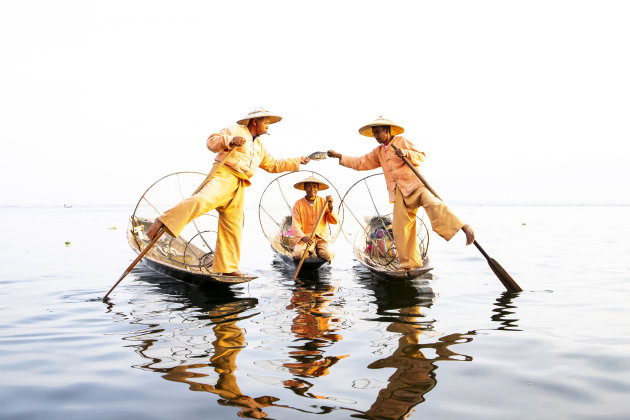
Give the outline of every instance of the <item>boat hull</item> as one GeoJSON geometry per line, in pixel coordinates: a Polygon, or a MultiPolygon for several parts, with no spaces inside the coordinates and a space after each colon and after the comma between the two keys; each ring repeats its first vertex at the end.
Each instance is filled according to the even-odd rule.
{"type": "MultiPolygon", "coordinates": [[[[315,258],[306,258],[303,263],[301,269],[300,267],[300,272],[305,271],[315,271],[319,270],[322,266],[328,262],[327,260],[317,257],[315,258]]],[[[277,252],[276,253],[285,264],[291,268],[297,268],[300,260],[295,259],[291,256],[277,252]]]]}
{"type": "Polygon", "coordinates": [[[355,252],[355,256],[357,260],[362,266],[378,277],[386,279],[399,280],[412,279],[420,277],[435,268],[430,265],[428,256],[423,259],[423,265],[422,267],[411,270],[400,271],[396,269],[388,268],[386,266],[374,265],[368,263],[369,260],[355,252]]]}
{"type": "MultiPolygon", "coordinates": [[[[179,267],[172,263],[160,260],[156,256],[160,254],[150,252],[143,257],[141,261],[150,268],[155,271],[180,281],[201,286],[212,285],[227,285],[248,282],[258,277],[256,276],[226,276],[211,272],[209,267],[198,268],[194,271],[183,267],[179,267]]],[[[136,254],[140,254],[141,251],[140,244],[144,244],[133,231],[130,223],[130,227],[127,231],[127,236],[129,244],[136,254]]]]}

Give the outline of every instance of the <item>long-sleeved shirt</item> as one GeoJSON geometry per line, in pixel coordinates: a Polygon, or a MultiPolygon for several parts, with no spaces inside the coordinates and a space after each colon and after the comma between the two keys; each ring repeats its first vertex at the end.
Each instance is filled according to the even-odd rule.
{"type": "MultiPolygon", "coordinates": [[[[312,233],[318,218],[324,206],[328,206],[324,197],[317,197],[312,205],[303,197],[295,203],[292,209],[292,231],[296,243],[300,241],[304,236],[308,236],[312,233]]],[[[337,224],[338,220],[337,216],[334,212],[327,209],[314,234],[324,240],[329,241],[327,223],[333,224],[337,224]]]]}
{"type": "Polygon", "coordinates": [[[400,134],[393,137],[388,146],[381,144],[366,155],[359,157],[353,157],[342,155],[339,163],[344,166],[357,170],[369,170],[382,167],[386,182],[389,195],[390,202],[394,202],[396,185],[400,189],[404,197],[406,197],[419,187],[422,183],[414,173],[400,157],[396,156],[391,144],[401,149],[405,149],[408,154],[407,158],[415,167],[425,160],[425,153],[417,150],[413,144],[400,134]]]}
{"type": "Polygon", "coordinates": [[[275,159],[266,149],[258,136],[255,140],[246,126],[236,125],[224,129],[210,136],[207,141],[207,145],[208,149],[218,154],[215,159],[217,162],[222,160],[230,147],[229,145],[233,138],[238,136],[242,137],[247,141],[241,146],[237,147],[224,164],[229,168],[240,178],[250,185],[249,179],[253,176],[257,168],[259,167],[268,172],[274,173],[299,170],[300,158],[275,159]]]}

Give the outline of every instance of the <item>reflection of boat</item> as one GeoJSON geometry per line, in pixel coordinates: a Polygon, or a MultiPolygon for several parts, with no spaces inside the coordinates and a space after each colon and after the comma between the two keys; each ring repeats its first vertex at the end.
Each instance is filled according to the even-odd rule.
{"type": "MultiPolygon", "coordinates": [[[[199,285],[206,284],[230,284],[247,282],[257,277],[247,276],[241,277],[221,275],[212,271],[214,252],[211,245],[215,242],[217,217],[212,214],[207,214],[192,221],[176,239],[165,233],[141,260],[155,271],[186,282],[199,285]]],[[[181,172],[168,175],[155,182],[141,197],[131,217],[127,234],[129,243],[134,251],[138,254],[144,250],[150,241],[146,233],[155,218],[160,215],[162,211],[173,206],[177,201],[187,196],[185,192],[192,192],[199,183],[205,178],[205,174],[190,172],[181,172]]]]}
{"type": "MultiPolygon", "coordinates": [[[[343,212],[340,195],[330,181],[320,174],[312,171],[297,171],[281,175],[270,182],[263,192],[259,204],[259,219],[263,233],[270,243],[274,252],[283,263],[294,269],[299,265],[299,259],[294,259],[292,254],[295,243],[291,228],[292,222],[291,212],[293,205],[298,199],[303,197],[303,191],[295,190],[292,186],[304,178],[305,174],[314,175],[328,183],[331,188],[325,195],[331,195],[338,207],[339,221],[338,225],[328,225],[329,233],[332,243],[340,233],[343,220],[343,212]]],[[[326,260],[311,253],[304,261],[299,273],[304,273],[317,270],[325,264],[326,260]]]]}
{"type": "Polygon", "coordinates": [[[391,205],[387,196],[382,194],[386,192],[383,174],[379,173],[364,178],[355,183],[345,194],[342,202],[352,216],[353,223],[345,224],[352,226],[343,228],[345,237],[352,244],[355,257],[368,270],[380,277],[395,279],[412,279],[423,275],[434,268],[429,264],[428,251],[429,237],[427,227],[423,220],[424,214],[420,208],[416,221],[418,245],[423,261],[423,266],[412,270],[401,270],[393,238],[391,205]],[[370,209],[367,213],[365,209],[370,209]]]}

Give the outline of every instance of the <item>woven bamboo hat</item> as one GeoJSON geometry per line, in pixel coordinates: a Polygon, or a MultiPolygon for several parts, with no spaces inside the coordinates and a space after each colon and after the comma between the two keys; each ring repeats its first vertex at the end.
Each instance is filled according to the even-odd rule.
{"type": "Polygon", "coordinates": [[[299,190],[305,190],[304,186],[306,182],[307,183],[318,183],[319,185],[319,190],[325,190],[329,188],[329,186],[325,183],[321,181],[313,176],[309,176],[303,180],[295,184],[294,183],[294,188],[298,189],[299,190]]]}
{"type": "Polygon", "coordinates": [[[374,137],[372,131],[372,127],[377,126],[390,126],[390,131],[392,136],[404,133],[404,128],[381,116],[378,117],[378,118],[364,126],[359,129],[359,133],[364,136],[370,137],[374,137]]]}
{"type": "Polygon", "coordinates": [[[247,116],[237,121],[237,124],[242,125],[246,125],[249,123],[250,119],[268,117],[271,124],[279,122],[282,118],[282,117],[275,115],[271,113],[267,110],[261,107],[258,107],[249,112],[247,116]]]}

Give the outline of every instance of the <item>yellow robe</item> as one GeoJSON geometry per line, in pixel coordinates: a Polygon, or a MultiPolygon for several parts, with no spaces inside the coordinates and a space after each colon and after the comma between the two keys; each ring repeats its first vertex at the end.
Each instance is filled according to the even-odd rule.
{"type": "Polygon", "coordinates": [[[171,235],[177,237],[188,223],[198,217],[214,209],[219,213],[218,231],[212,271],[222,273],[228,273],[238,270],[243,222],[244,188],[251,185],[250,179],[258,167],[273,173],[298,170],[300,158],[293,158],[276,160],[267,151],[258,137],[254,139],[246,126],[237,125],[224,129],[208,138],[207,147],[214,152],[221,152],[217,157],[218,162],[228,152],[224,150],[235,136],[240,136],[246,139],[245,144],[237,148],[224,164],[200,191],[163,213],[159,218],[171,235]]]}

